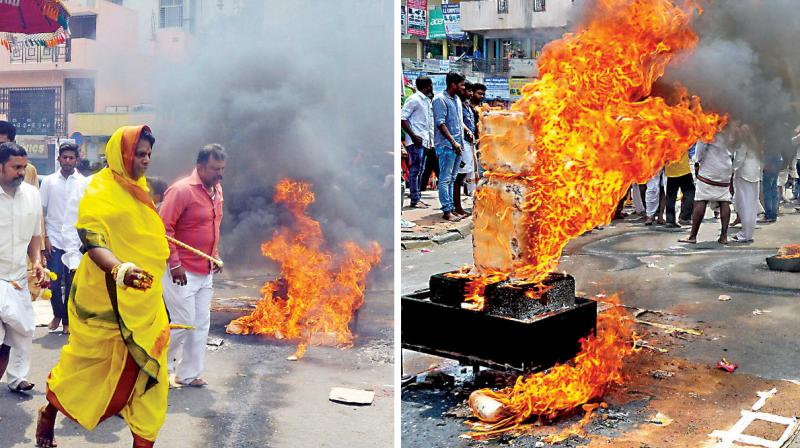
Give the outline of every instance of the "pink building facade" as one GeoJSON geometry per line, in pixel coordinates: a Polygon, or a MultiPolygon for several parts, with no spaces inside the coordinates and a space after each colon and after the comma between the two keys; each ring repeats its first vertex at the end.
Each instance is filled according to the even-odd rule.
{"type": "Polygon", "coordinates": [[[119,126],[138,123],[152,117],[152,91],[149,74],[155,67],[153,55],[157,40],[163,36],[170,55],[179,54],[185,48],[186,34],[181,30],[165,30],[141,37],[140,12],[106,0],[84,1],[66,1],[66,6],[72,15],[70,26],[72,36],[66,44],[52,48],[34,47],[15,49],[11,52],[0,48],[0,119],[11,121],[18,129],[18,143],[36,149],[30,160],[45,174],[55,169],[55,145],[60,138],[78,137],[85,157],[96,162],[101,158],[107,138],[119,126]],[[49,151],[41,150],[49,145],[49,151]]]}

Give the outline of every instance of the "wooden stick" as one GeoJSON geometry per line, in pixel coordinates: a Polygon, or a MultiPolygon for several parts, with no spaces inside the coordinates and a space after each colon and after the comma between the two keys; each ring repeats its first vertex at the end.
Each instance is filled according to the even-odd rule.
{"type": "Polygon", "coordinates": [[[170,242],[191,252],[215,264],[221,268],[224,264],[222,261],[199,250],[165,234],[166,239],[170,242]]]}

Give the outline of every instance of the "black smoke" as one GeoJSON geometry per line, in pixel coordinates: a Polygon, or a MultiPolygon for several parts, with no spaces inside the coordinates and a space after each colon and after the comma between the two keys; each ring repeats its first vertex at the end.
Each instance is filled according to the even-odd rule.
{"type": "Polygon", "coordinates": [[[391,264],[393,233],[393,92],[393,2],[349,0],[341,2],[271,2],[251,1],[238,16],[225,18],[198,33],[198,41],[183,62],[161,61],[153,76],[158,120],[152,127],[159,132],[153,171],[170,180],[190,172],[198,149],[210,142],[223,144],[230,154],[223,184],[225,192],[225,212],[221,250],[226,263],[254,264],[263,259],[258,247],[281,224],[290,224],[288,213],[272,203],[273,187],[284,176],[312,182],[317,198],[309,213],[321,222],[329,242],[378,240],[384,250],[384,265],[391,264]]]}

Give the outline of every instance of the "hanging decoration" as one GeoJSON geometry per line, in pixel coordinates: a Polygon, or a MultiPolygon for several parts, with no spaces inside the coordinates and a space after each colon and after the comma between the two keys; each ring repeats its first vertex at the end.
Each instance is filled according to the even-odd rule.
{"type": "Polygon", "coordinates": [[[69,37],[69,21],[70,15],[61,0],[0,0],[0,44],[9,51],[20,48],[37,46],[46,47],[52,47],[65,43],[69,37]]]}

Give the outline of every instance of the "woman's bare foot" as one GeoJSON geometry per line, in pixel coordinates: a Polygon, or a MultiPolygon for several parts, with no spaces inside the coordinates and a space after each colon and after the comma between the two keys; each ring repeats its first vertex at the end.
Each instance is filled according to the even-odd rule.
{"type": "Polygon", "coordinates": [[[693,244],[695,244],[697,243],[696,238],[685,238],[683,239],[679,239],[678,242],[693,244]]]}
{"type": "Polygon", "coordinates": [[[54,436],[55,418],[57,414],[57,410],[49,404],[39,408],[35,435],[37,448],[50,448],[58,446],[54,436]]]}
{"type": "Polygon", "coordinates": [[[728,241],[726,237],[720,237],[718,240],[719,243],[724,245],[728,245],[728,241]]]}

